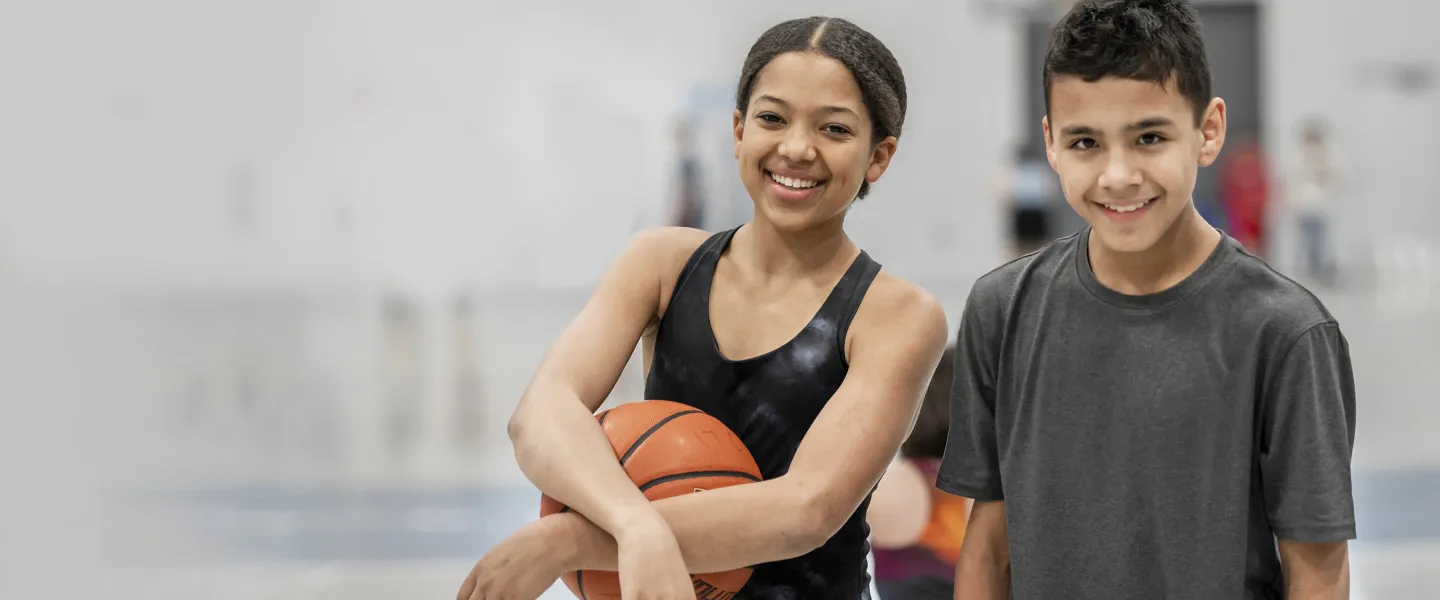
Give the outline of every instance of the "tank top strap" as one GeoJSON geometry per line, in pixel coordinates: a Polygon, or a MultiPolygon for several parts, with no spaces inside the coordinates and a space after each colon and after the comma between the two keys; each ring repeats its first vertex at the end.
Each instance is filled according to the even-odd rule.
{"type": "Polygon", "coordinates": [[[870,257],[867,252],[862,250],[836,286],[832,295],[827,301],[821,312],[824,316],[832,318],[837,325],[837,342],[843,356],[848,329],[869,287],[881,269],[881,265],[870,257]]]}
{"type": "Polygon", "coordinates": [[[679,298],[687,283],[694,279],[703,289],[703,296],[708,302],[710,280],[721,256],[739,227],[732,229],[715,233],[708,238],[690,255],[677,280],[670,299],[671,305],[679,298]]]}

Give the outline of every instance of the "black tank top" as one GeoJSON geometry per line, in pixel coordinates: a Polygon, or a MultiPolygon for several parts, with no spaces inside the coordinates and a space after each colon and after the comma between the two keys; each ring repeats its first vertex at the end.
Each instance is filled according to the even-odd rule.
{"type": "MultiPolygon", "coordinates": [[[[775,350],[747,360],[731,361],[721,354],[709,322],[709,299],[716,266],[738,228],[713,235],[694,252],[681,273],[659,326],[644,397],[675,401],[693,406],[720,420],[738,435],[754,457],[765,480],[785,474],[804,435],[845,378],[848,368],[843,349],[848,327],[880,266],[862,251],[830,293],[818,312],[799,334],[775,350]]],[[[870,500],[869,495],[833,537],[817,550],[797,558],[756,566],[750,580],[737,598],[751,600],[783,600],[806,599],[844,600],[869,599],[869,576],[867,571],[868,529],[864,516],[870,500]]]]}

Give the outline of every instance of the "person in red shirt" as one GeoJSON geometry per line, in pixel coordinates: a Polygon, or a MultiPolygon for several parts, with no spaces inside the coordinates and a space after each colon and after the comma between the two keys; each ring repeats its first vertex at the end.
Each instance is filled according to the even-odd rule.
{"type": "Polygon", "coordinates": [[[1268,167],[1259,143],[1252,138],[1242,141],[1221,174],[1220,194],[1231,236],[1241,243],[1250,252],[1262,257],[1268,241],[1266,222],[1270,191],[1268,167]]]}

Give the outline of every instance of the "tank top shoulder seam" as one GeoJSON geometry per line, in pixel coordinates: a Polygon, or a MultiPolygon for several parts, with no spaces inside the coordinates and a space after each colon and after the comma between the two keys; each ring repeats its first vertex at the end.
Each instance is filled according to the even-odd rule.
{"type": "Polygon", "coordinates": [[[846,292],[849,296],[846,301],[843,311],[837,317],[837,333],[836,348],[842,362],[848,369],[849,363],[845,351],[845,346],[849,328],[872,283],[881,270],[882,266],[862,250],[857,257],[857,262],[861,268],[855,280],[850,283],[850,288],[846,292]]]}
{"type": "Polygon", "coordinates": [[[667,313],[679,297],[685,285],[691,280],[694,273],[706,265],[710,259],[708,254],[715,253],[717,248],[723,248],[728,242],[728,238],[733,235],[738,228],[714,233],[703,242],[691,253],[677,278],[667,303],[667,313]]]}

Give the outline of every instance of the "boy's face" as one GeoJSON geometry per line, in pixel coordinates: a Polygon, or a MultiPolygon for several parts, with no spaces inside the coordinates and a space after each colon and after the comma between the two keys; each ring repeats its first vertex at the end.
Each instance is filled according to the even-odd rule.
{"type": "Polygon", "coordinates": [[[1111,76],[1089,83],[1078,77],[1060,75],[1052,80],[1049,115],[1043,122],[1049,163],[1058,174],[1067,203],[1087,222],[1102,245],[1115,252],[1142,252],[1156,245],[1191,208],[1197,168],[1213,164],[1223,144],[1225,128],[1225,106],[1218,97],[1210,102],[1200,127],[1196,128],[1192,107],[1173,82],[1163,85],[1111,76]]]}

